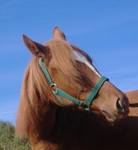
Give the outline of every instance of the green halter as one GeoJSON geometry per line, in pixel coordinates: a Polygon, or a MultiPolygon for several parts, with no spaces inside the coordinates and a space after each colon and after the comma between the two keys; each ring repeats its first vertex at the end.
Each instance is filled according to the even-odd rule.
{"type": "Polygon", "coordinates": [[[54,95],[62,96],[63,97],[74,103],[78,106],[82,107],[86,110],[89,110],[90,106],[94,100],[94,99],[98,93],[105,81],[108,81],[109,79],[103,76],[102,76],[96,84],[91,90],[88,96],[85,101],[79,100],[76,98],[72,96],[56,86],[56,85],[52,80],[50,74],[49,74],[47,66],[46,66],[43,58],[39,58],[39,65],[45,76],[49,85],[52,87],[52,91],[54,95]]]}

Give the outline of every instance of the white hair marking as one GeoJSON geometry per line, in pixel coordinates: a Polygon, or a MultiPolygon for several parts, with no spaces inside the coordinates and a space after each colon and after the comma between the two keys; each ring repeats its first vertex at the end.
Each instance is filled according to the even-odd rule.
{"type": "Polygon", "coordinates": [[[100,77],[101,77],[101,74],[97,71],[96,67],[92,64],[90,64],[90,63],[85,56],[84,56],[80,53],[74,50],[74,52],[73,50],[75,60],[79,61],[83,63],[89,67],[92,71],[100,77]]]}

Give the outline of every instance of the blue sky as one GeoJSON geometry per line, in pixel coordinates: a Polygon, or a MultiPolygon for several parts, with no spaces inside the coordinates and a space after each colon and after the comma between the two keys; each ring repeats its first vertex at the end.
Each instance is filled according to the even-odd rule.
{"type": "Polygon", "coordinates": [[[54,26],[59,26],[66,34],[69,41],[88,52],[93,59],[95,64],[101,73],[109,77],[112,82],[122,90],[126,91],[134,89],[138,89],[138,0],[67,0],[69,1],[61,0],[43,0],[39,1],[29,0],[0,0],[0,55],[1,53],[0,62],[0,120],[8,120],[15,124],[16,113],[20,95],[22,79],[23,79],[23,74],[27,65],[31,58],[31,55],[22,42],[22,34],[25,33],[37,41],[44,42],[50,39],[52,35],[52,30],[54,26]]]}

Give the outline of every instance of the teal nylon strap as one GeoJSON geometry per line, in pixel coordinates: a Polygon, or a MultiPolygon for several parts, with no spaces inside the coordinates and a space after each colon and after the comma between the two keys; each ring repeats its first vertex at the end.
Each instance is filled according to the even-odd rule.
{"type": "Polygon", "coordinates": [[[58,95],[63,97],[69,100],[74,103],[78,106],[81,106],[83,102],[84,101],[81,101],[72,96],[64,91],[58,88],[57,87],[55,91],[52,92],[56,95],[58,95]]]}
{"type": "Polygon", "coordinates": [[[52,80],[50,75],[46,66],[43,58],[39,58],[39,65],[41,68],[47,80],[49,85],[50,85],[54,84],[52,80]]]}
{"type": "Polygon", "coordinates": [[[85,102],[86,105],[89,106],[91,105],[94,99],[100,90],[102,86],[105,82],[105,81],[109,81],[109,79],[104,76],[102,76],[98,82],[96,84],[94,88],[93,87],[90,93],[86,99],[85,102]]]}
{"type": "Polygon", "coordinates": [[[86,110],[89,110],[89,108],[93,101],[96,96],[101,88],[105,81],[109,81],[107,80],[109,79],[103,76],[100,79],[96,84],[94,88],[92,88],[92,89],[85,101],[79,100],[76,98],[67,93],[61,89],[56,87],[56,85],[52,80],[50,74],[49,74],[47,66],[46,66],[43,58],[39,58],[39,65],[45,76],[49,85],[52,87],[53,87],[53,94],[56,95],[61,96],[76,104],[77,106],[81,106],[82,107],[86,110]]]}

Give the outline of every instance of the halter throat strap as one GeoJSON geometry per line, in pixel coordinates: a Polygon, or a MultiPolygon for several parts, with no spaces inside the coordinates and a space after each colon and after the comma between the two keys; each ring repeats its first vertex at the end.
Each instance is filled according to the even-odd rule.
{"type": "Polygon", "coordinates": [[[85,100],[85,101],[80,100],[72,96],[63,90],[57,87],[55,83],[53,82],[48,70],[47,66],[45,64],[44,59],[40,57],[39,60],[39,65],[41,69],[44,74],[45,78],[46,78],[49,85],[51,86],[53,94],[56,95],[63,97],[72,102],[78,106],[82,107],[86,110],[89,110],[90,106],[93,102],[98,93],[105,82],[105,81],[109,81],[109,79],[104,76],[102,76],[96,84],[91,90],[89,94],[85,100]]]}

